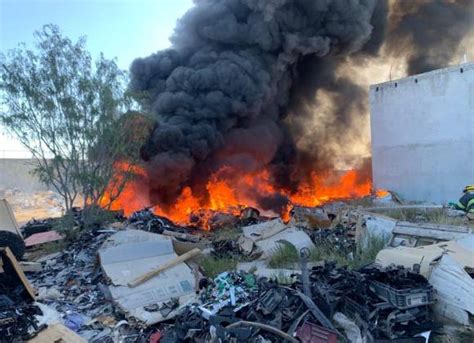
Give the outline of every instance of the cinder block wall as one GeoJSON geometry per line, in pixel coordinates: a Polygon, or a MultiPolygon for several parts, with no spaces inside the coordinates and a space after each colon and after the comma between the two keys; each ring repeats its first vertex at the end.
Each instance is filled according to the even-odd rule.
{"type": "Polygon", "coordinates": [[[31,172],[33,168],[31,164],[32,160],[28,159],[10,159],[6,158],[4,159],[0,159],[0,189],[18,189],[25,192],[30,192],[48,190],[35,176],[31,175],[31,172]]]}
{"type": "Polygon", "coordinates": [[[430,201],[440,203],[458,199],[464,186],[474,182],[474,62],[460,65],[371,86],[369,91],[371,115],[372,165],[374,186],[399,192],[405,199],[417,201],[430,201]]]}

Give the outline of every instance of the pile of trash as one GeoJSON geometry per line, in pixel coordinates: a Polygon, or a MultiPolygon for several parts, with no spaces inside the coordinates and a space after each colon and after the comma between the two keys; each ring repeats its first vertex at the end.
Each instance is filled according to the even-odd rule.
{"type": "Polygon", "coordinates": [[[425,342],[423,335],[438,326],[431,318],[428,306],[435,302],[435,293],[425,278],[402,267],[382,269],[374,267],[366,268],[356,272],[341,268],[336,268],[334,264],[326,264],[311,271],[310,291],[305,293],[302,280],[288,287],[266,278],[256,278],[253,274],[225,272],[219,275],[200,292],[199,303],[185,307],[176,318],[172,326],[164,326],[162,330],[163,343],[190,341],[197,342],[221,341],[226,342],[277,342],[287,340],[291,342],[317,342],[316,335],[328,342],[344,337],[338,329],[347,330],[346,335],[353,341],[374,340],[408,339],[412,342],[425,342]],[[306,327],[311,327],[308,337],[306,327]]]}
{"type": "MultiPolygon", "coordinates": [[[[241,272],[223,272],[213,280],[206,280],[207,286],[203,287],[196,303],[185,307],[175,319],[172,325],[163,326],[161,342],[167,343],[188,341],[197,342],[209,342],[213,341],[228,342],[282,342],[286,340],[290,342],[311,342],[312,336],[317,332],[320,337],[325,337],[335,340],[338,334],[327,317],[323,322],[328,328],[320,325],[311,312],[317,309],[313,301],[295,288],[284,287],[273,281],[266,278],[256,278],[253,274],[241,272]],[[313,332],[306,333],[306,326],[311,327],[313,332]]],[[[316,316],[322,316],[318,311],[316,316]]]]}
{"type": "Polygon", "coordinates": [[[34,291],[26,278],[12,253],[9,248],[0,248],[0,342],[14,342],[18,339],[25,341],[33,337],[35,332],[41,329],[39,322],[35,316],[42,313],[39,307],[33,303],[34,297],[34,291]]]}
{"type": "Polygon", "coordinates": [[[66,243],[64,236],[53,230],[60,219],[33,220],[20,229],[11,217],[9,233],[24,241],[26,262],[5,248],[0,270],[0,335],[7,342],[28,341],[32,343],[46,343],[56,337],[73,342],[143,342],[158,343],[201,342],[383,342],[396,341],[427,342],[430,333],[441,328],[440,319],[470,326],[474,309],[474,282],[472,278],[473,263],[469,260],[474,247],[471,228],[398,221],[376,213],[350,208],[341,202],[321,207],[295,207],[289,222],[261,216],[257,209],[247,208],[232,216],[214,215],[214,227],[234,225],[237,236],[228,237],[194,226],[180,226],[148,209],[141,210],[126,218],[117,213],[111,222],[85,229],[81,211],[77,209],[69,214],[78,237],[66,243]],[[313,251],[329,246],[349,258],[365,248],[369,237],[376,235],[386,243],[386,248],[379,252],[374,263],[355,270],[340,266],[333,261],[311,259],[313,251]],[[208,257],[239,260],[234,269],[216,273],[216,277],[208,277],[201,260],[208,257]],[[297,259],[284,268],[270,267],[269,263],[277,250],[290,246],[297,254],[297,259]],[[60,251],[48,253],[50,243],[55,243],[60,251]],[[461,302],[449,289],[450,285],[462,298],[461,302]]]}
{"type": "Polygon", "coordinates": [[[97,260],[97,251],[111,232],[101,231],[84,233],[61,252],[46,255],[35,261],[42,264],[42,271],[38,273],[30,273],[29,280],[38,292],[36,299],[46,306],[46,312],[55,320],[63,324],[89,341],[96,341],[105,337],[111,330],[109,326],[125,318],[111,302],[108,296],[105,278],[97,260]]]}
{"type": "Polygon", "coordinates": [[[392,339],[409,338],[436,328],[437,324],[431,318],[429,306],[436,302],[435,292],[433,288],[424,277],[405,268],[392,266],[387,268],[382,268],[374,266],[365,267],[356,271],[336,267],[335,263],[327,263],[323,266],[314,268],[311,272],[311,287],[316,303],[328,317],[332,318],[337,312],[342,312],[348,317],[354,319],[357,325],[362,328],[362,337],[368,337],[370,341],[381,339],[392,339]]]}

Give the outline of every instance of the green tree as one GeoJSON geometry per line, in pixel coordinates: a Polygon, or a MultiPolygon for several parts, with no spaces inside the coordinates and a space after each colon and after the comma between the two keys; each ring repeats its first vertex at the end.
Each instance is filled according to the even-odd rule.
{"type": "Polygon", "coordinates": [[[30,50],[23,44],[5,54],[0,54],[0,96],[1,102],[0,119],[9,131],[30,151],[34,158],[34,172],[43,183],[54,188],[63,198],[66,209],[70,209],[76,200],[82,198],[84,206],[101,204],[107,206],[118,196],[134,173],[134,167],[139,155],[138,151],[144,137],[143,133],[148,124],[145,118],[133,110],[134,105],[132,97],[126,92],[127,74],[118,68],[114,60],[106,60],[102,54],[94,63],[85,46],[85,37],[74,43],[62,35],[58,27],[50,24],[35,32],[36,50],[30,50]]]}

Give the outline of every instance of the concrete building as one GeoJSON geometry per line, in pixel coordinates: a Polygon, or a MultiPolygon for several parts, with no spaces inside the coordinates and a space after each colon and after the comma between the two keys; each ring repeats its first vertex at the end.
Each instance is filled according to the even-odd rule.
{"type": "Polygon", "coordinates": [[[382,188],[395,191],[407,200],[445,203],[452,200],[456,201],[460,197],[463,187],[467,184],[474,184],[474,63],[468,63],[457,66],[441,69],[397,80],[370,86],[369,97],[371,113],[372,157],[373,180],[375,188],[382,188]]]}

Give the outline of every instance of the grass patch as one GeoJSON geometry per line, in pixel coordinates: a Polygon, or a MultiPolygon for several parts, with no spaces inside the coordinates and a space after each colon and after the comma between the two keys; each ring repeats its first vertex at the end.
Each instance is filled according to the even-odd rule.
{"type": "Polygon", "coordinates": [[[299,257],[297,249],[290,243],[283,241],[278,246],[278,247],[275,251],[271,256],[268,262],[268,266],[271,268],[282,268],[286,267],[290,264],[294,264],[294,263],[299,261],[299,257]]]}
{"type": "Polygon", "coordinates": [[[237,240],[242,234],[242,229],[234,226],[229,227],[222,228],[212,231],[212,239],[213,241],[232,240],[237,240]]]}
{"type": "Polygon", "coordinates": [[[360,245],[358,246],[356,254],[352,262],[349,266],[356,269],[375,261],[376,256],[380,250],[384,248],[386,241],[382,238],[373,236],[368,239],[367,245],[365,248],[360,245]]]}
{"type": "Polygon", "coordinates": [[[325,261],[334,261],[340,266],[344,265],[348,265],[353,261],[350,255],[344,253],[337,249],[333,245],[327,244],[320,244],[311,250],[311,255],[310,259],[314,262],[325,261]]]}
{"type": "Polygon", "coordinates": [[[366,196],[366,197],[351,199],[346,200],[348,201],[344,201],[348,206],[353,207],[370,207],[374,206],[374,200],[372,196],[366,196]]]}
{"type": "Polygon", "coordinates": [[[225,271],[230,271],[235,270],[237,264],[237,260],[232,258],[218,258],[211,256],[204,256],[199,260],[199,264],[203,270],[206,277],[213,278],[219,274],[225,271]]]}
{"type": "Polygon", "coordinates": [[[41,245],[41,251],[44,252],[45,255],[54,253],[61,252],[65,249],[66,245],[66,243],[62,240],[58,240],[60,241],[48,242],[41,245]]]}
{"type": "MultiPolygon", "coordinates": [[[[385,242],[382,238],[374,237],[370,237],[365,248],[360,245],[357,248],[351,255],[338,249],[332,244],[319,244],[311,250],[309,261],[313,262],[326,261],[335,261],[340,266],[347,266],[352,269],[356,269],[375,261],[374,260],[378,252],[384,248],[385,242]]],[[[292,266],[300,260],[296,248],[287,242],[286,244],[280,244],[279,248],[274,251],[268,262],[268,266],[271,268],[283,268],[292,266]]]]}

